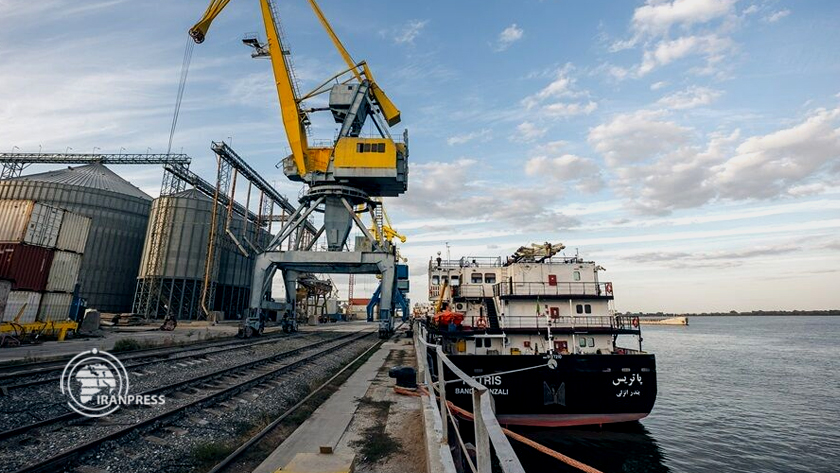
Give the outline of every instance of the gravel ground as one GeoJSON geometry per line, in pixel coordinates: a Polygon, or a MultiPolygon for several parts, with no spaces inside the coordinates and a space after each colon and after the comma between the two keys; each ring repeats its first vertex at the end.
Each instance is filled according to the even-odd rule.
{"type": "Polygon", "coordinates": [[[343,348],[324,355],[315,363],[309,363],[273,381],[256,387],[208,409],[204,409],[182,417],[170,425],[120,443],[114,442],[94,455],[81,459],[80,464],[88,468],[114,472],[151,473],[191,473],[205,471],[246,439],[249,434],[257,431],[306,395],[323,380],[324,380],[378,341],[373,335],[343,348]]]}
{"type": "MultiPolygon", "coordinates": [[[[138,393],[157,387],[238,365],[254,359],[264,357],[305,346],[310,343],[336,337],[336,334],[313,333],[290,337],[279,338],[272,343],[262,343],[255,345],[245,345],[236,349],[214,354],[214,350],[222,347],[212,347],[178,355],[136,368],[127,367],[132,393],[138,393]]],[[[0,424],[4,430],[25,425],[69,412],[64,395],[61,394],[58,380],[46,384],[9,390],[8,395],[0,396],[0,424]]]]}
{"type": "MultiPolygon", "coordinates": [[[[158,408],[122,408],[107,418],[95,420],[84,418],[46,427],[0,442],[0,451],[4,451],[4,469],[11,471],[37,459],[43,459],[45,451],[53,454],[83,442],[93,440],[127,425],[131,425],[160,413],[158,408]]],[[[335,338],[335,335],[315,335],[286,339],[280,343],[255,346],[249,351],[226,352],[216,360],[208,356],[208,361],[174,369],[162,370],[158,373],[137,377],[132,375],[132,392],[137,393],[145,389],[169,384],[219,370],[251,360],[302,347],[320,340],[335,338]]],[[[242,403],[254,404],[252,394],[264,389],[274,391],[274,383],[268,383],[248,393],[241,394],[201,414],[207,417],[206,426],[203,418],[194,420],[203,430],[217,431],[216,422],[209,422],[218,413],[224,419],[224,413],[230,411],[234,415],[224,423],[234,420],[238,429],[243,429],[240,410],[263,412],[263,400],[258,408],[241,409],[242,403]]],[[[221,381],[193,389],[169,393],[166,400],[166,411],[174,409],[208,393],[222,388],[235,380],[242,381],[256,377],[264,371],[255,369],[235,377],[226,377],[221,381]]],[[[146,439],[136,438],[129,445],[149,443],[152,450],[160,448],[183,436],[181,428],[175,427],[172,431],[163,429],[146,439]]],[[[115,455],[106,446],[98,454],[102,460],[115,458],[122,462],[128,459],[138,459],[137,468],[144,468],[150,459],[144,455],[139,457],[135,453],[115,455]]],[[[18,399],[17,408],[28,405],[32,411],[34,405],[47,406],[51,405],[47,400],[18,399]]],[[[276,384],[283,385],[294,382],[302,368],[281,377],[276,384]]],[[[304,353],[281,360],[284,365],[308,356],[304,353]]],[[[295,395],[296,391],[288,387],[281,389],[277,388],[285,395],[295,395]]],[[[121,470],[113,468],[109,471],[162,471],[157,469],[145,470],[134,468],[121,470]]],[[[182,461],[184,457],[183,452],[173,460],[182,461]]],[[[64,398],[57,397],[57,401],[66,406],[64,398]]],[[[304,377],[297,381],[305,381],[310,378],[304,377]]],[[[227,439],[229,435],[215,438],[227,439]]]]}

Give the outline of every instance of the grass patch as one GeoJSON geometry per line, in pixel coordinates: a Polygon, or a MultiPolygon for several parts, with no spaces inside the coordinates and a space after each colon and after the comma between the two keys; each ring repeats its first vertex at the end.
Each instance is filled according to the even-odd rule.
{"type": "Polygon", "coordinates": [[[351,442],[352,446],[359,449],[359,452],[363,455],[365,463],[377,463],[384,460],[397,453],[402,451],[402,446],[389,434],[384,431],[385,427],[384,422],[363,430],[363,440],[359,440],[351,442]]]}
{"type": "Polygon", "coordinates": [[[199,444],[193,449],[192,454],[194,459],[203,464],[216,464],[225,458],[236,449],[229,444],[221,442],[213,442],[211,443],[199,444]]]}
{"type": "Polygon", "coordinates": [[[389,412],[393,401],[383,400],[373,400],[367,396],[359,399],[359,406],[367,409],[375,419],[375,425],[364,430],[361,439],[351,442],[351,446],[357,449],[363,457],[363,462],[372,464],[381,462],[387,459],[391,456],[402,451],[402,446],[389,434],[385,431],[389,412]]]}

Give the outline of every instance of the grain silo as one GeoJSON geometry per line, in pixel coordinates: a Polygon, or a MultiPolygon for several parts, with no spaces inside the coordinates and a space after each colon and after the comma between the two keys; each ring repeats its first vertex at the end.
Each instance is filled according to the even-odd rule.
{"type": "Polygon", "coordinates": [[[90,164],[36,174],[0,181],[0,199],[12,199],[33,200],[63,208],[91,218],[91,227],[79,273],[80,296],[86,299],[89,307],[105,312],[129,312],[131,308],[152,198],[101,164],[90,164]]]}
{"type": "MultiPolygon", "coordinates": [[[[148,317],[163,317],[167,310],[181,321],[203,317],[201,302],[213,204],[212,200],[195,189],[191,189],[156,199],[152,205],[152,218],[164,209],[168,216],[160,251],[161,262],[155,270],[155,274],[146,274],[150,267],[148,263],[153,227],[148,227],[138,279],[138,294],[135,300],[134,311],[148,317]],[[158,306],[144,307],[139,294],[144,284],[155,286],[160,292],[160,299],[166,308],[158,306]]],[[[242,254],[225,231],[226,208],[220,206],[217,220],[216,237],[216,276],[210,279],[215,282],[215,293],[211,310],[223,312],[226,318],[236,318],[244,313],[248,306],[253,268],[253,258],[242,254]]],[[[254,224],[243,225],[241,216],[235,215],[230,224],[230,231],[248,248],[248,241],[256,245],[254,224]]],[[[260,230],[260,237],[263,244],[270,235],[264,230],[260,230]]]]}

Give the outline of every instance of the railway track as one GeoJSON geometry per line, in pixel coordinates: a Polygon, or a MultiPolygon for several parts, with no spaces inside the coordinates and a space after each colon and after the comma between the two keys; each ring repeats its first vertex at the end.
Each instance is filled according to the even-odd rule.
{"type": "MultiPolygon", "coordinates": [[[[164,362],[180,362],[191,359],[200,358],[230,351],[247,349],[257,346],[274,343],[281,339],[292,339],[305,336],[301,333],[290,335],[274,336],[268,339],[263,339],[255,341],[242,343],[234,343],[178,349],[151,355],[147,354],[133,357],[127,357],[116,354],[117,358],[122,361],[126,369],[130,370],[164,362]],[[125,361],[134,359],[145,360],[132,363],[125,361]]],[[[10,376],[5,378],[0,375],[0,389],[7,391],[46,384],[59,381],[61,376],[57,374],[50,376],[46,376],[33,380],[9,384],[3,384],[4,379],[15,379],[30,376],[34,377],[49,373],[59,373],[66,366],[62,364],[59,368],[46,368],[42,371],[31,374],[23,373],[14,373],[10,376]]]]}
{"type": "Polygon", "coordinates": [[[346,364],[340,370],[301,400],[284,412],[269,424],[254,435],[244,442],[235,450],[206,473],[223,473],[232,470],[237,461],[247,456],[250,450],[254,447],[267,436],[290,416],[295,413],[311,399],[333,383],[333,382],[360,360],[364,358],[371,352],[377,349],[381,346],[382,342],[380,341],[366,350],[360,355],[346,364]]]}
{"type": "MultiPolygon", "coordinates": [[[[372,335],[374,332],[352,333],[252,361],[219,371],[148,390],[140,394],[166,394],[173,397],[174,408],[152,415],[142,409],[124,408],[113,415],[116,428],[90,439],[84,439],[77,444],[43,460],[17,467],[16,473],[32,472],[59,471],[77,458],[96,449],[104,443],[120,439],[133,433],[159,429],[188,412],[215,406],[231,398],[265,383],[272,382],[297,368],[311,363],[319,358],[372,335]],[[298,360],[289,360],[301,356],[298,360]]],[[[72,413],[52,418],[38,423],[0,433],[0,438],[12,440],[16,437],[27,434],[40,427],[49,427],[53,431],[63,423],[67,423],[82,416],[72,413]]],[[[171,403],[168,396],[167,406],[171,403]]]]}
{"type": "MultiPolygon", "coordinates": [[[[233,348],[250,346],[268,343],[284,338],[291,338],[304,335],[302,333],[292,334],[279,333],[261,336],[259,340],[237,338],[206,342],[195,343],[188,346],[168,347],[155,347],[114,354],[122,362],[152,358],[164,360],[168,359],[174,355],[221,347],[229,347],[233,348]]],[[[15,386],[4,383],[19,378],[41,375],[47,373],[63,370],[65,365],[74,355],[47,360],[25,363],[0,365],[0,384],[4,387],[15,386]]]]}

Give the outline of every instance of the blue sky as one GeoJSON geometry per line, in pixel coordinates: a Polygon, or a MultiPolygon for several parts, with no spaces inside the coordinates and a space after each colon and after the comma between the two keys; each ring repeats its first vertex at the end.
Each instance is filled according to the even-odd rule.
{"type": "MultiPolygon", "coordinates": [[[[605,266],[616,288],[618,310],[678,311],[840,308],[840,186],[840,3],[831,1],[698,0],[573,2],[569,1],[409,2],[322,0],[321,7],[356,60],[367,59],[381,85],[401,109],[411,142],[410,191],[387,204],[394,225],[410,237],[402,250],[411,263],[414,301],[425,299],[425,263],[449,241],[452,255],[504,255],[529,242],[558,241],[605,266]]],[[[30,151],[45,150],[165,151],[187,30],[206,8],[206,1],[0,1],[0,146],[30,151]]],[[[301,190],[273,167],[287,152],[268,61],[251,59],[239,39],[262,28],[256,1],[233,0],[212,26],[205,43],[196,46],[173,149],[191,154],[195,171],[212,180],[215,169],[209,141],[231,139],[234,148],[292,197],[301,190]]],[[[303,0],[279,4],[301,86],[307,90],[341,69],[343,65],[303,0]]],[[[117,171],[154,196],[159,191],[159,168],[118,167],[117,171]]],[[[331,138],[335,125],[326,116],[314,119],[313,137],[331,138]]],[[[373,291],[373,280],[360,283],[356,294],[373,291]]]]}

